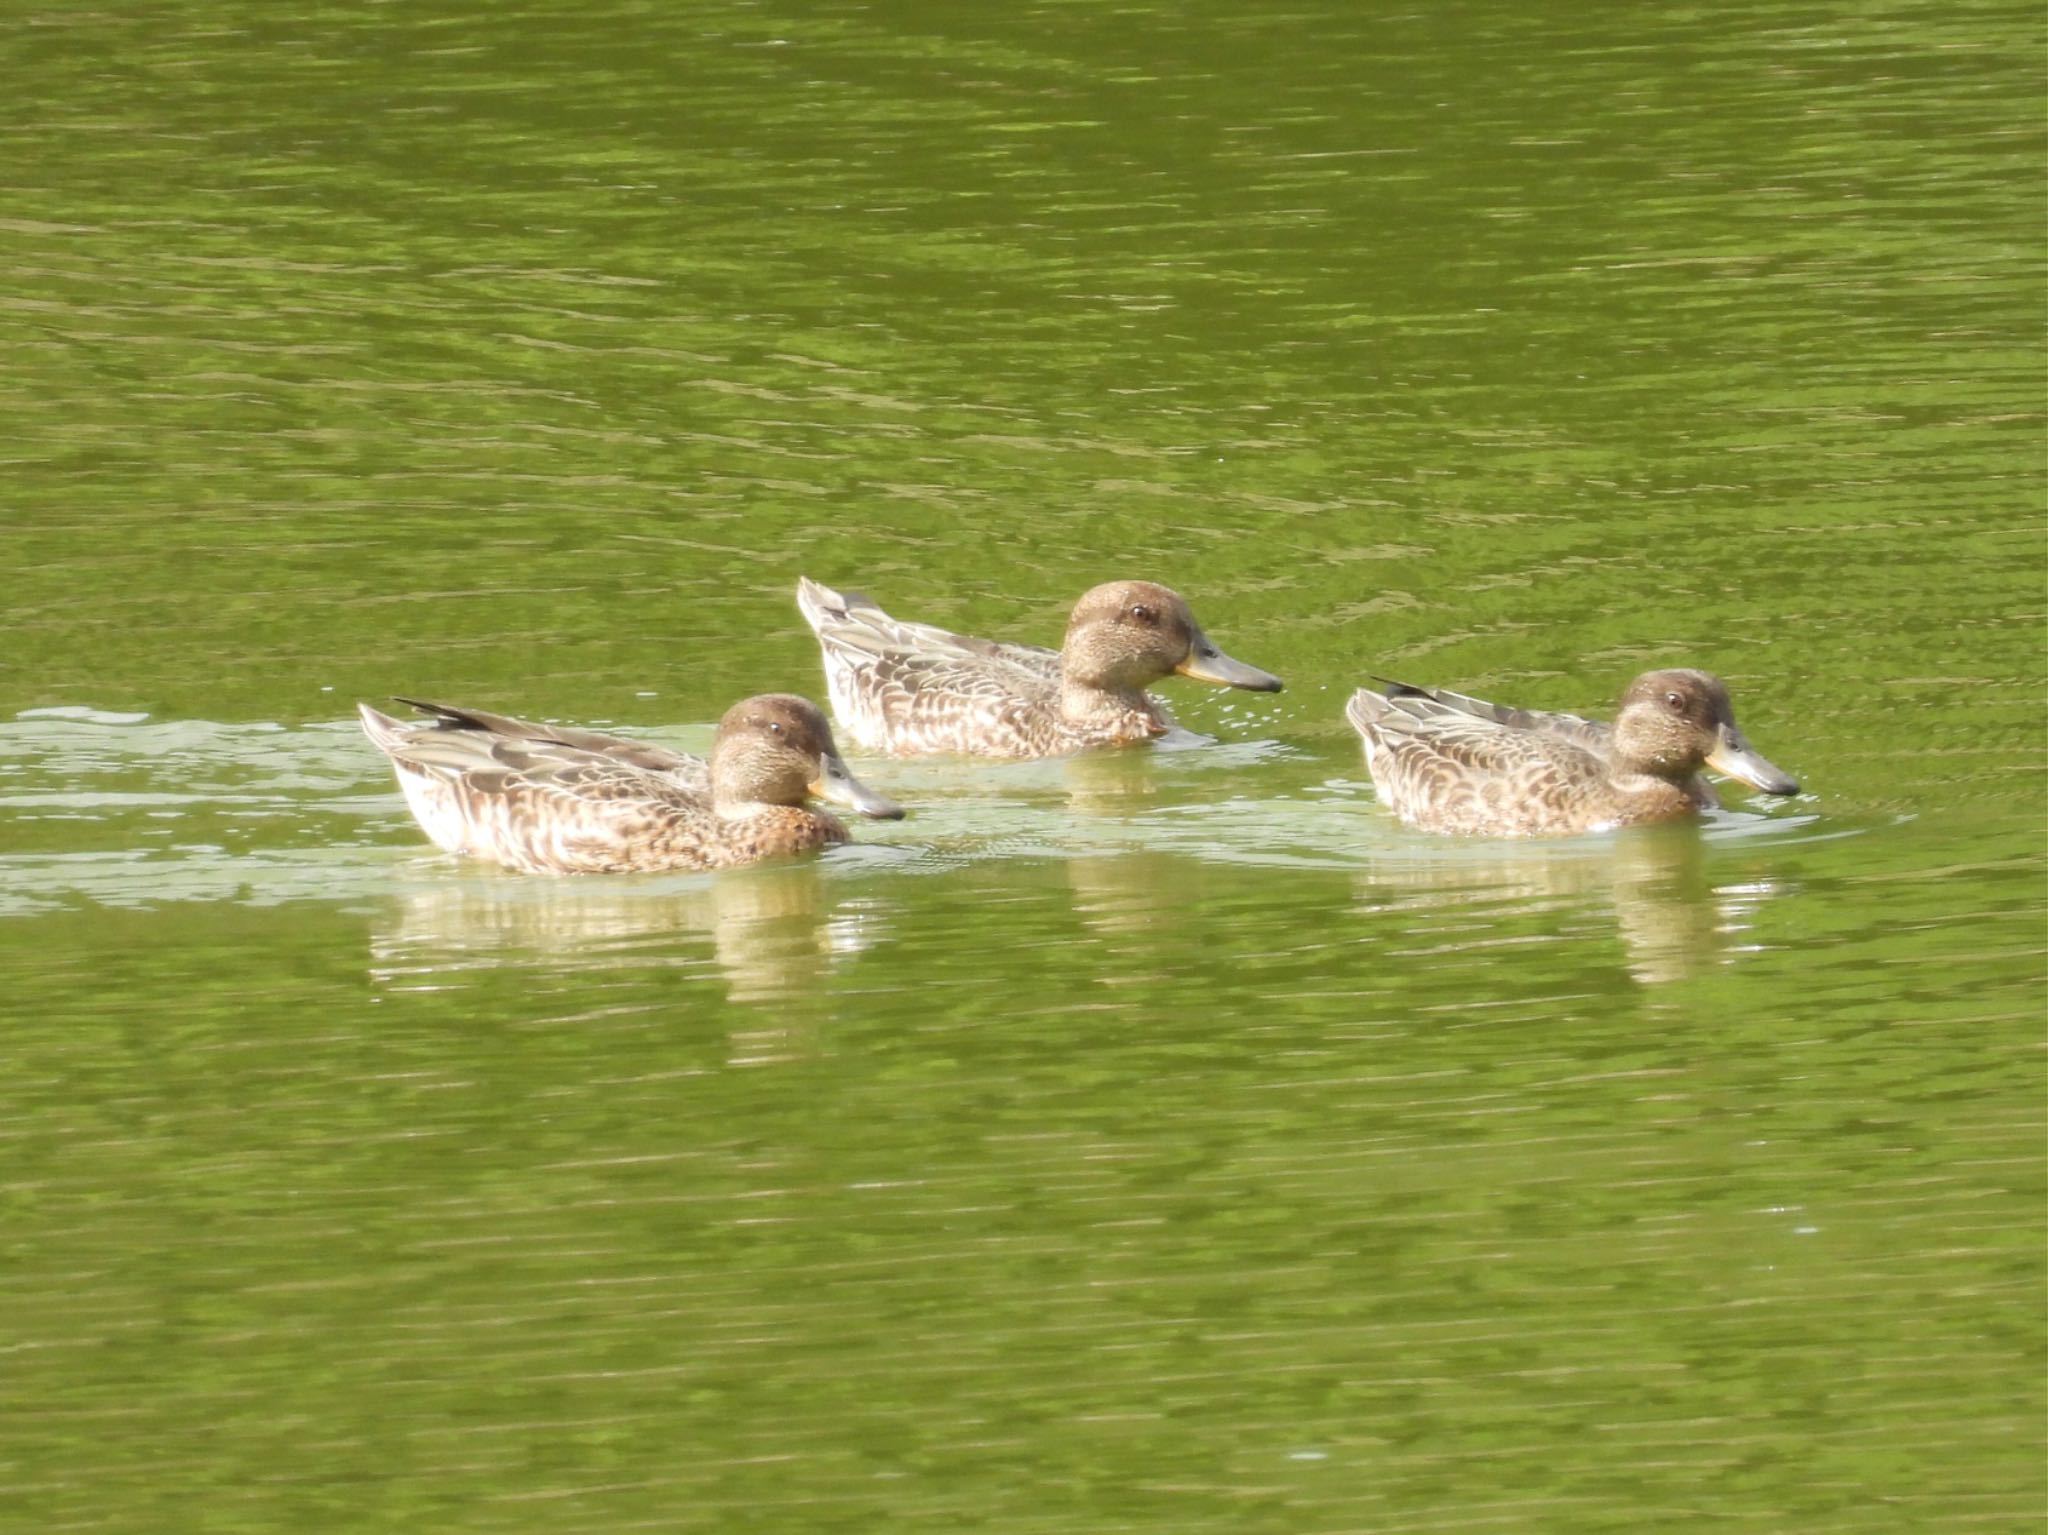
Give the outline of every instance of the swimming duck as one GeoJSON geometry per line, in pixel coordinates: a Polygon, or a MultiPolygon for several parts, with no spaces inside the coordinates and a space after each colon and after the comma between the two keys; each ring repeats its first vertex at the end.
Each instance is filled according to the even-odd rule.
{"type": "Polygon", "coordinates": [[[833,815],[806,807],[811,794],[876,818],[900,819],[903,809],[859,782],[839,757],[822,711],[801,696],[769,693],[735,703],[719,722],[709,759],[587,730],[535,724],[479,711],[399,698],[432,719],[409,724],[360,704],[362,728],[391,761],[410,808],[429,838],[448,852],[474,855],[529,873],[566,874],[718,868],[845,843],[849,833],[833,815]]]}
{"type": "Polygon", "coordinates": [[[1366,763],[1382,800],[1412,825],[1435,831],[1501,836],[1572,834],[1682,816],[1719,803],[1700,771],[1706,766],[1774,796],[1798,793],[1799,785],[1750,747],[1735,723],[1727,689],[1720,679],[1702,670],[1672,669],[1643,673],[1628,686],[1612,725],[1569,714],[1516,709],[1444,690],[1388,683],[1384,692],[1361,688],[1348,703],[1346,714],[1363,739],[1366,763]]]}
{"type": "Polygon", "coordinates": [[[1207,638],[1180,595],[1154,582],[1124,581],[1102,584],[1085,593],[1072,609],[1061,650],[968,637],[932,626],[895,620],[860,593],[835,591],[807,578],[798,580],[798,605],[819,639],[832,706],[842,727],[862,748],[901,756],[940,751],[1010,758],[1045,757],[1085,748],[1143,742],[1165,734],[1174,724],[1165,706],[1144,689],[1170,674],[1256,691],[1279,691],[1281,679],[1225,655],[1207,638]]]}

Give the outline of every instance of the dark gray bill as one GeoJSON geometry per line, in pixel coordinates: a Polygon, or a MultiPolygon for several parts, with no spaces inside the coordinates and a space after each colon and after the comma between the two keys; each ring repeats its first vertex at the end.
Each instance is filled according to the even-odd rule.
{"type": "Polygon", "coordinates": [[[810,792],[817,797],[853,810],[864,816],[880,819],[902,819],[905,814],[904,808],[868,787],[855,777],[836,753],[827,752],[822,758],[819,778],[809,785],[810,792]]]}
{"type": "Polygon", "coordinates": [[[1750,747],[1739,731],[1730,726],[1720,728],[1717,747],[1707,759],[1707,766],[1717,772],[1740,781],[1761,792],[1776,795],[1789,795],[1799,792],[1799,784],[1750,747]]]}
{"type": "Polygon", "coordinates": [[[1203,682],[1255,691],[1274,692],[1282,690],[1283,684],[1278,677],[1230,657],[1213,644],[1198,627],[1194,632],[1189,654],[1174,670],[1181,675],[1203,682]]]}

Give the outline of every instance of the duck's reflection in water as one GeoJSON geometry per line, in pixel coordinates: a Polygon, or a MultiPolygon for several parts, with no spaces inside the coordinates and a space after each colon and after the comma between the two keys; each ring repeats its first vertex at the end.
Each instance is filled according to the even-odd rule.
{"type": "Polygon", "coordinates": [[[1059,787],[1065,792],[1068,808],[1075,814],[1093,816],[1118,815],[1144,810],[1156,802],[1160,775],[1156,757],[1150,748],[1121,751],[1080,753],[1059,762],[1059,787]]]}
{"type": "Polygon", "coordinates": [[[1279,743],[1264,738],[1220,743],[1176,727],[1160,740],[1142,748],[1078,753],[1051,763],[1070,810],[1077,814],[1100,816],[1143,812],[1175,797],[1174,790],[1206,800],[1215,798],[1214,790],[1204,793],[1204,786],[1221,782],[1239,782],[1241,775],[1285,754],[1279,743]]]}
{"type": "Polygon", "coordinates": [[[1182,854],[1136,848],[1069,855],[1064,869],[1074,898],[1074,910],[1091,931],[1119,953],[1143,953],[1155,942],[1164,924],[1181,922],[1189,909],[1199,905],[1204,882],[1201,862],[1182,854]]]}
{"type": "Polygon", "coordinates": [[[391,985],[426,984],[437,974],[528,964],[594,970],[671,966],[687,972],[715,966],[734,1002],[775,1003],[812,991],[835,964],[877,942],[886,921],[874,902],[857,896],[832,901],[818,860],[804,860],[702,874],[544,879],[481,870],[419,877],[403,886],[371,936],[372,980],[391,985]]]}
{"type": "Polygon", "coordinates": [[[1438,853],[1412,847],[1376,858],[1358,884],[1359,900],[1369,907],[1515,902],[1529,909],[1600,902],[1612,913],[1632,977],[1650,986],[1694,975],[1741,952],[1756,908],[1776,892],[1770,881],[1717,884],[1710,870],[1713,852],[1697,824],[1683,823],[1630,828],[1609,838],[1486,844],[1455,844],[1438,853]]]}

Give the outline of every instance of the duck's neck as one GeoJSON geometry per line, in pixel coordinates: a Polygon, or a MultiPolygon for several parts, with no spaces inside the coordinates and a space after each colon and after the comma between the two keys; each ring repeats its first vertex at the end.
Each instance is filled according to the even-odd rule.
{"type": "Polygon", "coordinates": [[[756,833],[767,827],[806,846],[833,845],[848,840],[848,834],[843,824],[832,814],[809,805],[797,806],[734,798],[716,798],[712,804],[713,814],[721,821],[733,826],[743,826],[756,833]]]}
{"type": "Polygon", "coordinates": [[[762,817],[811,816],[815,814],[809,805],[789,805],[736,796],[713,795],[712,808],[715,815],[724,820],[741,820],[762,817]]]}
{"type": "Polygon", "coordinates": [[[1161,734],[1171,725],[1163,709],[1141,688],[1109,687],[1063,675],[1059,695],[1059,709],[1064,722],[1078,730],[1121,729],[1121,733],[1161,734]]]}
{"type": "Polygon", "coordinates": [[[1613,786],[1637,807],[1631,819],[1649,820],[1681,815],[1709,807],[1713,802],[1710,791],[1702,795],[1705,784],[1694,772],[1677,777],[1638,765],[1615,763],[1612,775],[1613,786]]]}

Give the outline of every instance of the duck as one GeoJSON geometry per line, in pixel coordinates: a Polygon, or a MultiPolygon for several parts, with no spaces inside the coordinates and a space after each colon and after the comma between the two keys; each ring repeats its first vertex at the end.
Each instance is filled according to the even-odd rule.
{"type": "Polygon", "coordinates": [[[948,753],[1001,758],[1038,758],[1151,741],[1173,729],[1172,715],[1146,687],[1174,673],[1207,683],[1262,692],[1282,690],[1280,678],[1227,656],[1207,637],[1180,594],[1160,584],[1130,579],[1096,585],[1075,602],[1060,650],[960,635],[938,627],[894,619],[861,592],[834,590],[806,577],[798,579],[798,607],[818,638],[833,712],[850,739],[865,750],[896,756],[948,753]]]}
{"type": "Polygon", "coordinates": [[[1736,724],[1728,691],[1720,677],[1697,669],[1661,669],[1642,673],[1626,687],[1612,725],[1571,714],[1513,708],[1451,691],[1393,682],[1357,690],[1345,712],[1362,739],[1366,764],[1382,801],[1412,826],[1431,831],[1501,837],[1571,835],[1687,816],[1719,805],[1703,767],[1736,779],[1763,793],[1778,796],[1798,794],[1800,785],[1753,749],[1736,724]]]}
{"type": "Polygon", "coordinates": [[[837,752],[826,717],[815,703],[794,694],[762,694],[735,703],[720,719],[708,759],[586,729],[539,724],[478,710],[404,698],[397,700],[429,718],[407,722],[360,703],[361,726],[390,761],[413,815],[432,842],[450,853],[473,856],[525,873],[557,875],[717,869],[844,844],[850,835],[839,819],[806,803],[812,795],[877,819],[900,819],[904,809],[856,779],[837,752]]]}

